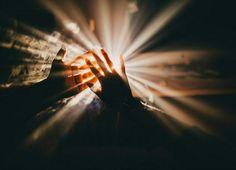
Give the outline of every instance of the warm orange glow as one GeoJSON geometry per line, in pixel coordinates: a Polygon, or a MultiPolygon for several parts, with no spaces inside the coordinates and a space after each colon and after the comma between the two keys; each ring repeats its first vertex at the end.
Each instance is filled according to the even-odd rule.
{"type": "MultiPolygon", "coordinates": [[[[63,30],[73,34],[73,39],[70,43],[64,42],[60,39],[38,31],[32,28],[28,28],[29,32],[37,33],[37,37],[41,36],[40,43],[33,37],[22,34],[16,33],[11,42],[7,43],[0,43],[0,46],[6,48],[14,48],[23,52],[27,51],[35,55],[42,54],[46,56],[55,56],[55,54],[63,45],[68,49],[68,53],[62,61],[73,71],[68,73],[68,90],[77,87],[79,92],[82,94],[90,87],[99,85],[98,76],[104,76],[115,71],[124,72],[119,61],[119,56],[124,53],[124,58],[122,62],[125,63],[128,80],[133,95],[142,99],[147,100],[155,106],[161,107],[165,114],[170,116],[176,120],[182,125],[197,127],[207,132],[211,132],[211,126],[194,117],[193,114],[179,108],[178,105],[169,102],[165,97],[176,97],[181,102],[193,108],[198,108],[198,111],[214,119],[225,121],[225,116],[209,107],[207,103],[200,102],[189,98],[179,99],[179,97],[193,96],[198,95],[221,94],[236,92],[236,85],[227,86],[227,80],[213,79],[202,79],[198,72],[188,69],[191,63],[200,62],[209,57],[215,56],[218,51],[205,50],[194,47],[193,50],[186,48],[178,49],[167,46],[167,49],[152,49],[156,51],[147,51],[145,48],[155,40],[160,38],[159,35],[164,28],[189,4],[190,0],[173,1],[163,9],[153,16],[151,20],[144,20],[146,19],[141,12],[149,12],[143,10],[142,6],[138,6],[137,17],[136,14],[131,16],[128,7],[128,0],[115,0],[112,7],[108,0],[98,0],[87,6],[91,13],[87,18],[83,13],[72,1],[54,1],[42,0],[44,5],[53,13],[58,20],[63,30]],[[95,75],[90,69],[94,67],[100,75],[95,75]],[[22,43],[23,47],[13,43],[15,41],[22,43]],[[33,42],[31,46],[27,47],[27,41],[33,42]],[[47,44],[52,44],[46,48],[50,50],[44,50],[47,44]],[[104,72],[105,68],[109,72],[104,72]],[[91,17],[91,20],[86,20],[91,17]],[[141,52],[145,49],[146,52],[141,52]]],[[[44,132],[56,122],[52,121],[48,127],[48,125],[37,132],[35,136],[43,135],[44,132]]],[[[172,127],[170,122],[167,122],[163,117],[164,122],[172,127]]],[[[62,120],[64,112],[60,112],[60,117],[62,120]]],[[[56,73],[55,76],[61,75],[65,73],[56,73]]],[[[176,130],[174,127],[170,129],[176,130]]]]}

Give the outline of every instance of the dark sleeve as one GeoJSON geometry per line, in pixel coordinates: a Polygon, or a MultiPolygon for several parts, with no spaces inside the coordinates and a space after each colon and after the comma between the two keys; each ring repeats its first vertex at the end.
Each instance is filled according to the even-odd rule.
{"type": "Polygon", "coordinates": [[[48,106],[54,102],[58,99],[60,95],[60,91],[56,89],[58,89],[58,84],[55,80],[55,82],[51,82],[48,80],[43,80],[43,81],[33,85],[29,86],[18,87],[12,88],[0,89],[1,106],[6,110],[4,111],[9,113],[20,112],[24,112],[24,113],[28,112],[35,113],[43,109],[48,106]]]}
{"type": "Polygon", "coordinates": [[[142,105],[139,99],[134,98],[131,100],[127,101],[123,103],[121,107],[117,108],[117,112],[120,112],[122,116],[126,116],[126,117],[134,122],[135,122],[141,126],[143,126],[146,128],[159,128],[162,126],[160,121],[155,114],[159,114],[157,113],[154,114],[154,113],[144,107],[144,105],[142,105]]]}
{"type": "Polygon", "coordinates": [[[44,80],[44,81],[38,83],[34,85],[30,86],[21,87],[4,89],[0,89],[0,95],[1,119],[0,124],[2,128],[3,132],[1,133],[4,140],[2,140],[3,146],[9,146],[8,149],[15,148],[11,146],[18,147],[19,141],[24,140],[26,134],[28,134],[32,129],[28,125],[37,114],[51,105],[58,100],[61,95],[57,96],[59,93],[59,87],[60,83],[55,82],[57,81],[44,80]]]}

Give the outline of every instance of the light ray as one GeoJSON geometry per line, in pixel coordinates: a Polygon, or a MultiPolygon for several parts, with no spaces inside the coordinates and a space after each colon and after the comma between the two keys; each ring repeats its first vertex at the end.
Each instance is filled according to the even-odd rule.
{"type": "Polygon", "coordinates": [[[171,4],[159,14],[155,17],[153,21],[150,22],[150,24],[146,26],[146,27],[138,36],[127,49],[127,51],[123,54],[128,57],[135,52],[140,51],[142,46],[152,37],[167,25],[176,15],[178,13],[186,6],[189,1],[188,0],[185,0],[181,1],[175,1],[171,4]]]}
{"type": "MultiPolygon", "coordinates": [[[[14,33],[12,36],[12,30],[7,31],[7,36],[11,37],[11,42],[0,42],[1,48],[11,48],[26,53],[43,56],[48,66],[54,58],[57,51],[63,46],[67,48],[69,52],[65,59],[65,63],[71,63],[79,68],[86,63],[77,57],[83,54],[87,51],[94,50],[103,48],[107,50],[113,61],[115,67],[119,67],[119,56],[124,54],[126,62],[126,69],[130,85],[133,95],[153,104],[153,107],[159,106],[165,112],[161,114],[156,112],[156,115],[173,131],[177,132],[177,128],[185,127],[196,127],[206,132],[213,133],[212,127],[204,122],[198,117],[205,116],[215,120],[221,119],[228,121],[228,117],[207,104],[193,99],[182,97],[189,95],[227,93],[236,92],[235,85],[230,88],[225,88],[221,85],[222,81],[218,79],[218,73],[213,70],[207,70],[210,75],[217,78],[209,80],[207,79],[201,80],[200,74],[190,69],[191,64],[195,62],[200,65],[202,61],[209,60],[214,56],[218,55],[218,51],[213,50],[195,49],[170,49],[163,51],[152,51],[141,53],[143,49],[155,40],[159,40],[160,36],[159,34],[188,4],[191,0],[180,0],[174,1],[161,11],[157,11],[157,15],[146,25],[143,24],[150,18],[145,18],[146,10],[142,11],[142,6],[138,7],[140,15],[131,15],[127,0],[104,0],[88,1],[86,8],[86,15],[82,12],[82,8],[71,1],[53,1],[41,0],[45,7],[54,14],[61,28],[60,33],[55,36],[25,25],[21,24],[26,33],[14,33]],[[197,116],[184,110],[177,105],[160,96],[176,97],[172,99],[193,108],[203,114],[197,116]],[[182,125],[176,127],[168,118],[168,116],[173,118],[182,125]]],[[[87,106],[94,96],[88,95],[86,89],[73,99],[49,120],[34,131],[28,139],[28,144],[33,144],[42,140],[58,127],[62,131],[54,138],[57,141],[66,135],[80,117],[87,106]]],[[[71,88],[78,86],[91,80],[95,77],[92,75],[79,84],[71,88]]],[[[38,65],[42,64],[43,59],[34,59],[38,65]]],[[[90,69],[84,70],[74,74],[80,74],[87,73],[90,69]]],[[[28,60],[29,64],[28,68],[33,68],[32,61],[28,60]]],[[[89,58],[93,62],[93,58],[89,58]]]]}
{"type": "Polygon", "coordinates": [[[209,58],[214,58],[214,56],[218,56],[221,52],[214,50],[190,50],[178,49],[180,50],[175,50],[150,52],[142,53],[134,57],[127,60],[126,65],[128,68],[133,67],[145,67],[165,65],[178,65],[182,64],[184,65],[188,65],[194,62],[200,61],[209,60],[209,58]]]}
{"type": "Polygon", "coordinates": [[[27,138],[26,143],[27,146],[38,144],[36,143],[45,140],[50,140],[52,144],[53,145],[50,146],[54,148],[47,148],[50,149],[54,149],[59,141],[60,140],[66,135],[75,124],[82,115],[88,104],[92,101],[95,96],[95,95],[88,90],[86,90],[81,93],[72,99],[57,113],[53,116],[45,123],[40,126],[27,138]],[[50,134],[56,129],[57,129],[57,133],[53,138],[50,138],[50,134]],[[76,108],[80,108],[79,110],[76,108]]]}

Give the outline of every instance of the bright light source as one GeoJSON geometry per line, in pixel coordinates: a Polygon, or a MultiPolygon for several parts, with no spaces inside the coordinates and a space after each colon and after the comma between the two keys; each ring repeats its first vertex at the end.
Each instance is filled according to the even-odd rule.
{"type": "Polygon", "coordinates": [[[74,34],[78,34],[80,32],[80,28],[77,24],[73,22],[70,22],[66,24],[66,28],[74,33],[74,34]]]}

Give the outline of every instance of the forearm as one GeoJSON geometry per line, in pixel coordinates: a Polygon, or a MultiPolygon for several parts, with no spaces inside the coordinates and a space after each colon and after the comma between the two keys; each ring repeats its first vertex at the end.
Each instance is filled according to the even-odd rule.
{"type": "Polygon", "coordinates": [[[146,109],[144,107],[138,99],[133,98],[128,100],[127,100],[123,102],[120,106],[116,108],[116,111],[120,113],[122,115],[120,116],[125,116],[131,120],[132,120],[138,124],[142,126],[153,128],[157,126],[159,126],[156,118],[153,113],[146,109]]]}

